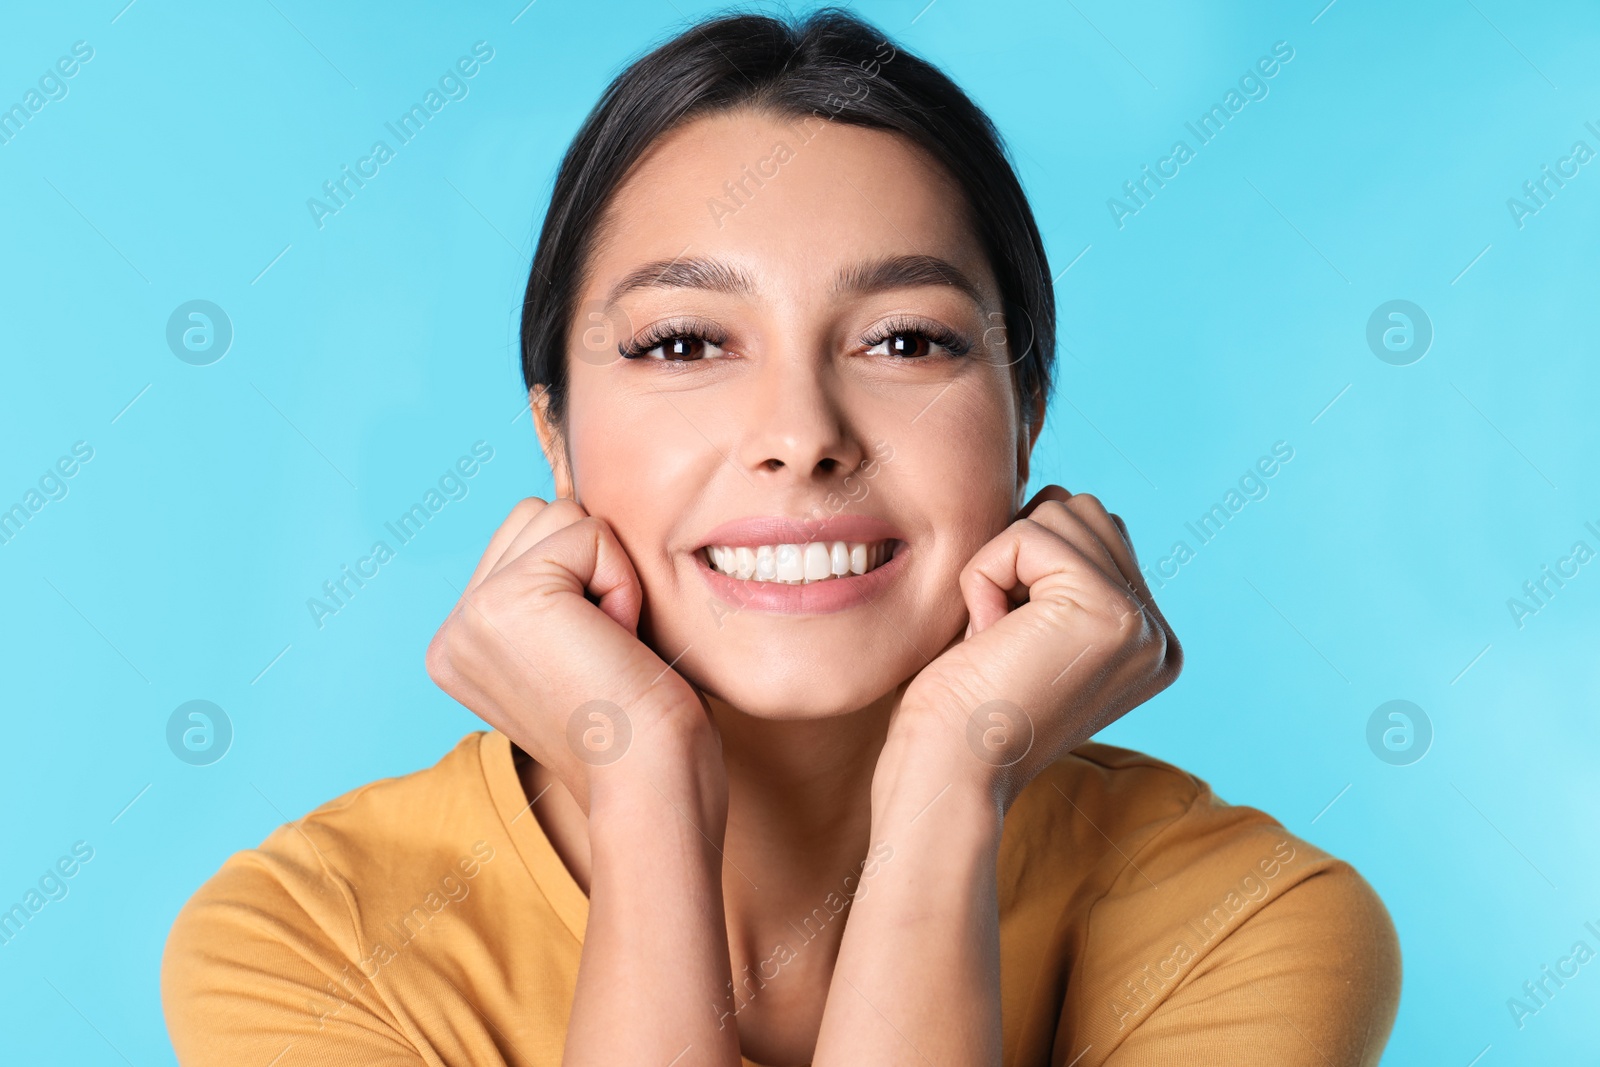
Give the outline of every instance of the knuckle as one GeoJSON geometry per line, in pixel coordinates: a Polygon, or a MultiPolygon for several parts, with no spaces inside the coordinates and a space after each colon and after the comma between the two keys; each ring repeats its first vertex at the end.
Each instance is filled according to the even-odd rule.
{"type": "Polygon", "coordinates": [[[448,689],[457,676],[454,670],[450,648],[454,632],[451,622],[447,621],[434,636],[430,642],[425,654],[425,668],[431,680],[442,689],[448,689]]]}
{"type": "Polygon", "coordinates": [[[1103,631],[1107,637],[1119,645],[1126,646],[1139,638],[1147,626],[1143,609],[1136,599],[1123,590],[1113,588],[1106,590],[1097,607],[1097,613],[1100,617],[1103,631]]]}
{"type": "Polygon", "coordinates": [[[548,505],[543,499],[535,496],[531,496],[522,499],[516,503],[508,514],[506,521],[518,520],[527,521],[548,505]]]}
{"type": "Polygon", "coordinates": [[[570,524],[588,517],[587,511],[575,501],[569,498],[562,497],[549,502],[546,506],[552,514],[558,517],[567,519],[570,524]]]}
{"type": "Polygon", "coordinates": [[[1145,622],[1141,607],[1129,598],[1122,604],[1120,611],[1113,624],[1116,637],[1123,643],[1129,643],[1141,636],[1145,628],[1145,622]]]}
{"type": "Polygon", "coordinates": [[[567,538],[572,537],[574,529],[583,530],[593,519],[581,505],[569,499],[559,498],[550,502],[540,516],[539,523],[540,541],[544,542],[556,537],[567,538]]]}
{"type": "Polygon", "coordinates": [[[473,592],[471,599],[460,612],[461,625],[464,631],[461,637],[463,643],[481,643],[487,635],[499,631],[498,623],[514,598],[507,591],[507,581],[486,582],[473,592]]]}
{"type": "MultiPolygon", "coordinates": [[[[572,503],[571,508],[575,510],[558,515],[559,525],[545,534],[541,542],[542,548],[540,558],[549,561],[557,543],[570,550],[573,543],[586,543],[589,538],[604,540],[609,533],[609,527],[602,519],[589,515],[578,505],[572,503]]],[[[567,558],[564,552],[559,558],[567,558]]]]}

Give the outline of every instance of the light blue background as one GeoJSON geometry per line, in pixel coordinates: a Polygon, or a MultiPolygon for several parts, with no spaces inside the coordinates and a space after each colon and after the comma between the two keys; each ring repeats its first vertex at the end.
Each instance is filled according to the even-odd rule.
{"type": "MultiPolygon", "coordinates": [[[[1600,921],[1595,712],[1600,562],[1591,562],[1519,629],[1506,602],[1581,539],[1600,550],[1600,435],[1595,424],[1600,159],[1589,164],[1519,229],[1505,202],[1580,139],[1600,151],[1600,13],[1589,3],[1429,2],[1059,4],[914,0],[861,6],[889,34],[947,68],[1008,135],[1059,277],[1060,392],[1039,445],[1035,482],[1094,492],[1125,517],[1149,566],[1277,440],[1295,456],[1157,595],[1189,653],[1179,684],[1102,735],[1177,763],[1357,866],[1386,899],[1403,939],[1406,984],[1386,1064],[1538,1064],[1596,1052],[1600,962],[1591,963],[1519,1031],[1506,1002],[1600,921]],[[1105,204],[1177,139],[1279,40],[1295,57],[1121,230],[1105,204]],[[1378,360],[1364,338],[1370,312],[1397,297],[1424,307],[1437,333],[1425,359],[1401,368],[1378,360]],[[1421,762],[1391,767],[1369,750],[1364,730],[1373,708],[1399,697],[1422,706],[1436,734],[1421,762]]],[[[0,506],[10,506],[80,439],[95,455],[0,553],[5,753],[0,906],[8,906],[79,839],[96,854],[0,954],[0,1032],[7,1062],[171,1063],[155,978],[167,926],[184,900],[229,854],[349,787],[431,764],[478,721],[435,689],[423,670],[423,649],[510,503],[551,488],[520,401],[515,325],[532,242],[559,154],[608,79],[627,59],[706,7],[686,1],[323,7],[300,0],[106,2],[7,6],[0,35],[0,107],[16,102],[79,39],[95,56],[0,152],[3,224],[0,506]],[[320,631],[304,604],[480,438],[496,455],[453,502],[320,631]],[[480,39],[495,58],[320,231],[304,205],[480,39]],[[224,307],[236,333],[225,359],[202,368],[175,359],[163,336],[173,308],[199,297],[224,307]],[[204,768],[179,762],[164,739],[172,709],[197,697],[223,706],[236,732],[225,759],[204,768]]]]}

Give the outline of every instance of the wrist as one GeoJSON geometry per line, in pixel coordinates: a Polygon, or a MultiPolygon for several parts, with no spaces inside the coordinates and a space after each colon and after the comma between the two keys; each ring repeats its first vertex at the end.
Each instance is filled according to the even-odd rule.
{"type": "Polygon", "coordinates": [[[964,718],[927,707],[902,704],[891,721],[884,749],[884,761],[895,774],[908,777],[921,773],[991,799],[1003,815],[1041,765],[1033,720],[1025,710],[1007,701],[995,700],[980,705],[964,718]]]}
{"type": "Polygon", "coordinates": [[[688,717],[664,717],[636,728],[620,755],[603,764],[590,766],[587,775],[590,836],[615,829],[625,834],[658,832],[663,826],[688,823],[712,841],[721,842],[727,815],[727,781],[718,740],[709,720],[697,709],[698,720],[688,717]]]}
{"type": "Polygon", "coordinates": [[[880,754],[872,782],[873,821],[875,832],[900,833],[913,826],[929,825],[951,830],[962,829],[977,837],[999,833],[1005,807],[993,774],[994,768],[980,762],[959,742],[939,735],[948,728],[934,722],[933,728],[891,732],[880,754]]]}
{"type": "Polygon", "coordinates": [[[874,780],[870,838],[879,871],[869,887],[866,870],[856,897],[856,911],[891,908],[897,924],[934,928],[944,926],[953,908],[965,916],[969,901],[986,886],[993,890],[1003,830],[1003,813],[995,797],[974,781],[928,773],[927,765],[916,762],[914,751],[905,752],[906,763],[893,753],[874,780]],[[864,903],[869,888],[876,901],[864,903]]]}

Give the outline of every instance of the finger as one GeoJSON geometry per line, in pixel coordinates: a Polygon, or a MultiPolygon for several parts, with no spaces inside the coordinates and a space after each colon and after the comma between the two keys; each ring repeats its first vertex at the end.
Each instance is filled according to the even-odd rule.
{"type": "Polygon", "coordinates": [[[1158,623],[1171,632],[1155,603],[1138,563],[1125,522],[1118,516],[1106,510],[1098,498],[1089,493],[1068,494],[1062,487],[1051,485],[1041,490],[1018,515],[1050,526],[1067,538],[1069,526],[1056,520],[1063,508],[1091,532],[1100,545],[1100,550],[1089,550],[1075,539],[1069,538],[1089,555],[1103,563],[1108,562],[1115,568],[1107,571],[1107,576],[1130,590],[1142,608],[1153,613],[1158,623]],[[1048,506],[1057,501],[1062,502],[1059,507],[1048,506]]]}
{"type": "Polygon", "coordinates": [[[1076,494],[1068,505],[1085,523],[1099,531],[1139,606],[1164,635],[1169,659],[1181,660],[1181,648],[1174,632],[1158,606],[1139,567],[1126,524],[1119,516],[1106,510],[1099,500],[1090,494],[1076,494]]]}
{"type": "Polygon", "coordinates": [[[1028,518],[1041,505],[1052,500],[1066,502],[1073,494],[1056,484],[1049,484],[1039,490],[1017,514],[1016,519],[1028,518]]]}
{"type": "MultiPolygon", "coordinates": [[[[535,497],[519,503],[494,536],[463,596],[468,597],[485,581],[509,567],[551,536],[590,517],[583,508],[569,498],[558,498],[547,503],[535,497]]],[[[642,596],[631,563],[610,528],[603,524],[602,538],[609,542],[603,552],[585,566],[584,573],[572,575],[577,583],[573,591],[583,596],[603,600],[609,596],[602,609],[631,632],[635,632],[642,605],[642,596]],[[605,561],[597,579],[594,568],[602,557],[605,561]],[[619,572],[614,559],[621,556],[624,569],[619,572]]]]}
{"type": "Polygon", "coordinates": [[[503,555],[506,548],[516,536],[547,504],[542,498],[528,497],[518,502],[492,536],[466,586],[465,593],[470,593],[490,574],[503,555]]]}
{"type": "MultiPolygon", "coordinates": [[[[1048,521],[1052,516],[1066,514],[1082,520],[1074,503],[1082,498],[1098,506],[1098,502],[1091,494],[1073,494],[1058,485],[1050,484],[1040,490],[1018,514],[1018,518],[1029,518],[1056,529],[1065,536],[1065,526],[1060,523],[1048,521]]],[[[1118,537],[1105,538],[1103,529],[1097,529],[1095,524],[1086,524],[1094,537],[1102,542],[1101,550],[1088,551],[1086,546],[1080,545],[1091,555],[1108,565],[1107,575],[1123,585],[1127,581],[1114,549],[1118,537]]]]}
{"type": "Polygon", "coordinates": [[[530,550],[542,562],[560,567],[579,584],[578,593],[597,598],[599,608],[631,634],[636,633],[642,606],[642,587],[631,561],[609,524],[598,518],[587,516],[538,542],[536,549],[530,550]]]}
{"type": "Polygon", "coordinates": [[[1096,539],[1104,553],[1101,557],[1112,566],[1107,577],[1138,593],[1141,604],[1151,600],[1125,524],[1120,517],[1106,510],[1102,503],[1092,493],[1073,494],[1060,508],[1045,507],[1041,513],[1047,516],[1064,510],[1079,522],[1096,539]]]}
{"type": "Polygon", "coordinates": [[[568,497],[553,500],[537,513],[516,533],[490,568],[486,577],[490,577],[511,564],[547,537],[587,517],[587,512],[568,497]]]}
{"type": "Polygon", "coordinates": [[[1141,578],[1134,550],[1124,522],[1120,517],[1108,511],[1100,500],[1092,494],[1080,493],[1073,496],[1066,506],[1089,526],[1104,543],[1125,579],[1131,582],[1141,578]]]}
{"type": "Polygon", "coordinates": [[[1031,520],[1014,523],[980,549],[959,575],[959,584],[968,607],[971,636],[981,633],[1009,613],[1014,603],[1008,594],[1020,587],[1031,587],[1048,578],[1055,579],[1063,595],[1087,606],[1104,597],[1107,581],[1102,566],[1053,530],[1031,520]]]}
{"type": "Polygon", "coordinates": [[[1103,540],[1130,582],[1139,574],[1126,524],[1120,517],[1108,511],[1096,497],[1088,493],[1071,494],[1059,485],[1047,485],[1018,513],[1018,518],[1030,517],[1038,509],[1053,501],[1059,501],[1086,521],[1103,540]],[[1118,552],[1118,542],[1127,548],[1125,555],[1118,552]],[[1126,573],[1128,564],[1132,564],[1131,573],[1126,573]]]}
{"type": "Polygon", "coordinates": [[[1095,564],[1107,581],[1120,588],[1128,586],[1127,579],[1113,553],[1112,547],[1106,544],[1103,532],[1097,529],[1067,501],[1047,500],[1033,510],[1025,521],[1045,527],[1071,544],[1095,564]]]}
{"type": "Polygon", "coordinates": [[[1148,610],[1155,610],[1154,600],[1137,562],[1137,558],[1126,525],[1120,517],[1107,511],[1099,500],[1091,494],[1076,494],[1067,506],[1101,538],[1115,562],[1124,584],[1134,591],[1140,604],[1148,610]]]}
{"type": "Polygon", "coordinates": [[[1116,524],[1124,539],[1132,546],[1131,537],[1125,522],[1117,513],[1109,513],[1111,518],[1116,524]]]}

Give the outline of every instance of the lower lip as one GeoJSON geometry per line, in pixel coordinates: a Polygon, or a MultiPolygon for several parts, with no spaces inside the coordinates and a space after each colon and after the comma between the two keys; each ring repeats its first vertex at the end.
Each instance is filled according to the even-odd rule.
{"type": "Polygon", "coordinates": [[[905,568],[910,545],[898,541],[891,559],[867,573],[793,585],[782,583],[739,579],[713,569],[698,550],[692,554],[702,575],[715,595],[735,608],[781,614],[823,614],[847,610],[877,599],[905,568]]]}

